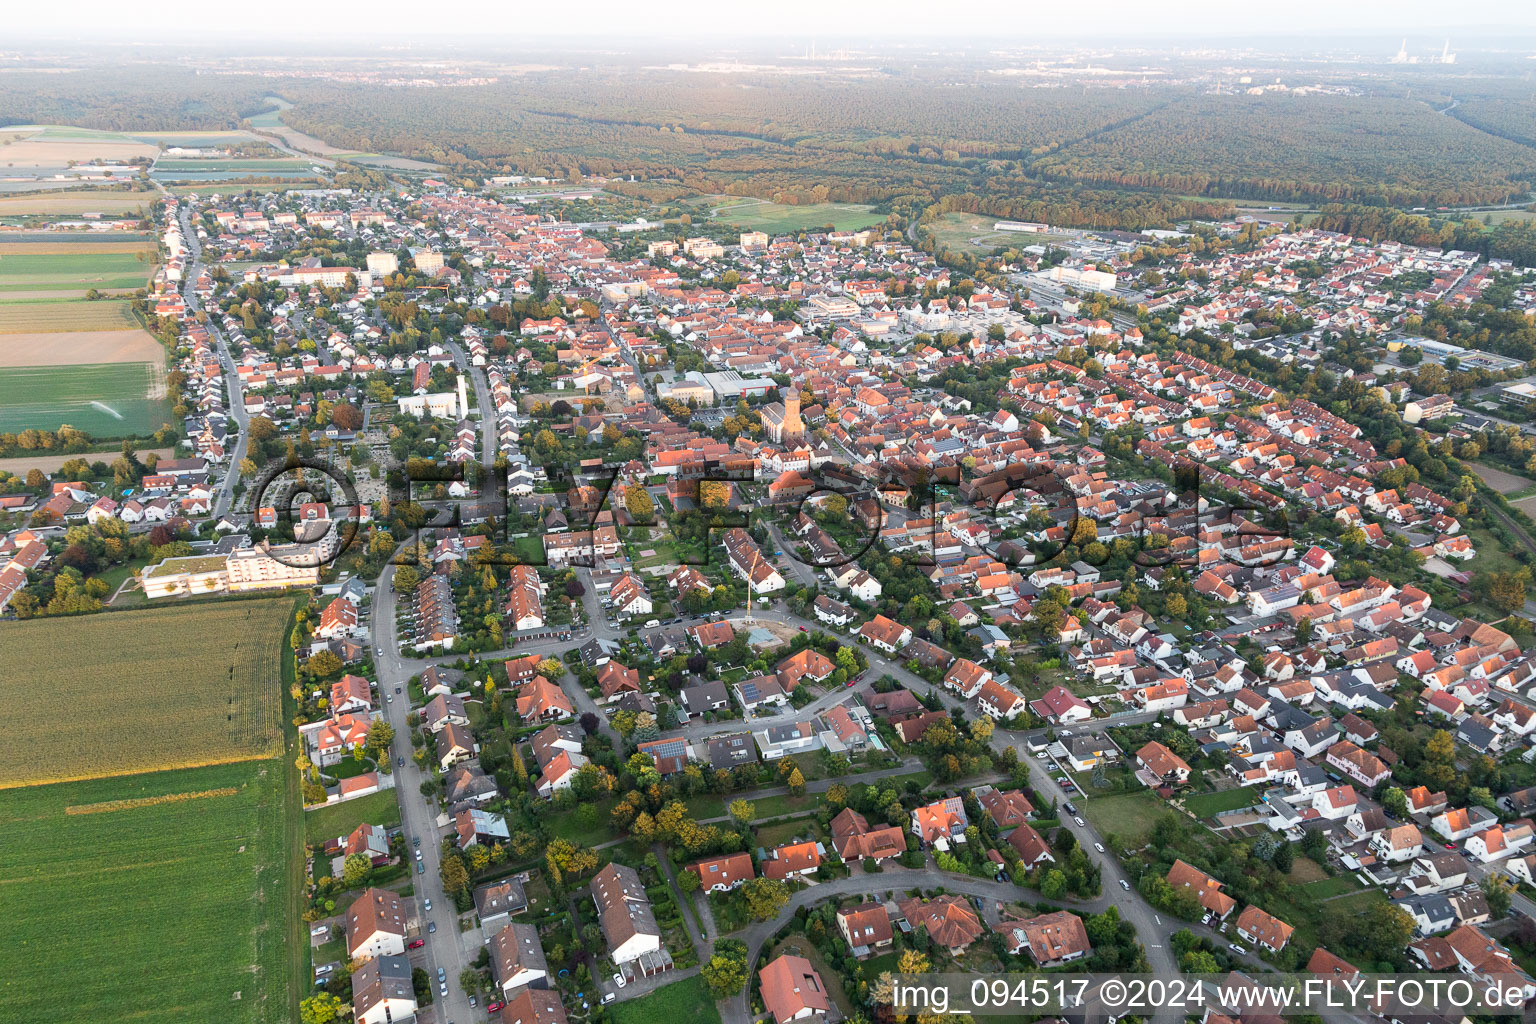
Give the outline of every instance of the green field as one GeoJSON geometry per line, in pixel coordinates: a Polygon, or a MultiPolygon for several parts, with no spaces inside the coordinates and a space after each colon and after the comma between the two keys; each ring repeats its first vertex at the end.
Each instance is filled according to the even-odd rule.
{"type": "Polygon", "coordinates": [[[610,1013],[615,1024],[655,1024],[659,1022],[686,1022],[690,1024],[719,1024],[721,1017],[701,978],[696,976],[661,987],[643,998],[613,1004],[610,1013]]]}
{"type": "Polygon", "coordinates": [[[1082,813],[1100,834],[1114,833],[1122,845],[1133,847],[1141,845],[1152,828],[1162,816],[1176,813],[1150,790],[1141,790],[1110,796],[1089,798],[1081,802],[1082,813]]]}
{"type": "Polygon", "coordinates": [[[7,300],[0,297],[0,335],[88,331],[109,331],[137,329],[141,326],[134,317],[126,300],[37,299],[25,300],[7,300]]]}
{"type": "Polygon", "coordinates": [[[20,291],[58,291],[87,289],[133,289],[146,286],[154,264],[142,261],[132,253],[55,254],[0,255],[0,293],[20,291]]]}
{"type": "Polygon", "coordinates": [[[159,159],[155,165],[155,170],[164,172],[175,171],[228,171],[232,173],[247,173],[255,171],[300,169],[309,167],[309,162],[293,158],[231,158],[225,159],[210,158],[206,159],[159,159]]]}
{"type": "Polygon", "coordinates": [[[9,790],[0,804],[0,894],[7,925],[7,967],[0,985],[0,1024],[65,1024],[104,1020],[152,1020],[160,1024],[256,1024],[288,1022],[297,970],[290,970],[290,945],[298,935],[294,897],[284,862],[290,834],[282,757],[261,761],[9,790]],[[118,800],[145,801],[122,809],[88,807],[118,800]],[[199,793],[186,801],[156,802],[156,798],[199,793]]]}
{"type": "Polygon", "coordinates": [[[835,204],[831,203],[797,206],[713,197],[703,201],[714,212],[712,216],[717,221],[772,233],[819,229],[831,224],[835,230],[853,230],[876,225],[884,220],[884,214],[874,213],[871,206],[856,204],[835,204]]]}
{"type": "Polygon", "coordinates": [[[0,374],[0,432],[17,432],[28,428],[55,429],[65,423],[100,437],[151,434],[173,418],[168,400],[148,397],[157,385],[160,370],[152,363],[98,363],[67,366],[32,366],[6,367],[0,374]]]}
{"type": "Polygon", "coordinates": [[[365,823],[389,826],[398,825],[401,819],[396,792],[389,790],[319,809],[305,812],[306,842],[315,845],[338,836],[347,835],[359,825],[365,823]]]}

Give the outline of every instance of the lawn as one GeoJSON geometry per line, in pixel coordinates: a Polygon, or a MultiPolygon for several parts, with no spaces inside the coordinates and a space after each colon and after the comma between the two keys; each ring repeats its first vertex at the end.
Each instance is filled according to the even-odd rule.
{"type": "Polygon", "coordinates": [[[1346,874],[1336,876],[1305,884],[1304,890],[1308,895],[1317,900],[1322,901],[1358,891],[1361,887],[1352,875],[1346,874]]]}
{"type": "Polygon", "coordinates": [[[1176,813],[1150,790],[1142,790],[1104,797],[1094,797],[1083,800],[1079,805],[1084,815],[1100,834],[1115,833],[1121,844],[1132,847],[1141,845],[1154,825],[1165,815],[1176,813]]]}
{"type": "Polygon", "coordinates": [[[718,200],[710,199],[714,220],[737,225],[745,229],[761,230],[769,234],[821,229],[830,223],[835,230],[854,230],[875,225],[884,220],[884,215],[874,212],[870,205],[830,203],[797,206],[730,199],[719,199],[720,206],[712,205],[718,200]]]}
{"type": "Polygon", "coordinates": [[[690,1024],[720,1024],[721,1017],[701,978],[696,976],[662,987],[641,998],[612,1004],[611,1013],[614,1024],[655,1024],[659,1022],[686,1022],[690,1024]]]}
{"type": "Polygon", "coordinates": [[[401,818],[397,796],[393,789],[305,812],[304,817],[306,842],[312,845],[323,844],[326,840],[350,834],[359,825],[365,823],[387,826],[400,824],[401,818]]]}
{"type": "Polygon", "coordinates": [[[756,845],[770,850],[798,838],[807,840],[816,837],[815,817],[796,817],[787,821],[777,822],[757,826],[754,831],[756,845]]]}
{"type": "Polygon", "coordinates": [[[53,430],[66,423],[99,437],[147,436],[173,420],[169,403],[164,397],[150,397],[162,392],[159,367],[152,363],[87,363],[59,366],[9,366],[0,375],[0,432],[18,432],[31,428],[53,430]]]}
{"type": "Polygon", "coordinates": [[[85,253],[6,255],[0,256],[0,293],[8,291],[42,291],[75,290],[86,288],[111,289],[131,289],[145,286],[152,270],[152,263],[140,260],[134,253],[99,253],[85,253]]]}
{"type": "Polygon", "coordinates": [[[294,931],[282,914],[297,918],[285,859],[285,763],[280,758],[11,790],[0,807],[0,882],[7,923],[7,969],[0,985],[0,1023],[62,1024],[93,1020],[153,1020],[161,1024],[289,1022],[296,981],[288,950],[294,931]]]}
{"type": "Polygon", "coordinates": [[[1247,788],[1233,789],[1199,794],[1185,799],[1185,805],[1190,811],[1203,818],[1213,816],[1217,813],[1251,806],[1259,802],[1255,794],[1247,788]]]}
{"type": "Polygon", "coordinates": [[[292,601],[278,599],[23,621],[7,625],[6,648],[13,664],[26,668],[0,677],[0,697],[15,721],[26,723],[27,742],[0,743],[0,788],[271,758],[281,748],[283,626],[291,616],[292,601]]]}

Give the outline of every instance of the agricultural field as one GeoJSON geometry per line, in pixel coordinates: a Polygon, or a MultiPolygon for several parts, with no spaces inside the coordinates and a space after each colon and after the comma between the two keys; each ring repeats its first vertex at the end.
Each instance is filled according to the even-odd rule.
{"type": "Polygon", "coordinates": [[[121,612],[83,617],[21,621],[8,626],[6,647],[14,665],[26,667],[0,678],[0,698],[16,720],[26,722],[28,742],[0,745],[0,789],[269,758],[281,750],[281,657],[286,653],[282,634],[293,604],[276,599],[121,612]]]}
{"type": "MultiPolygon", "coordinates": [[[[160,344],[141,329],[126,300],[71,301],[58,299],[16,300],[0,299],[0,335],[26,335],[56,333],[125,333],[131,331],[154,345],[152,349],[139,346],[139,358],[154,358],[160,344]]],[[[21,365],[19,361],[6,354],[34,347],[31,341],[21,343],[14,339],[0,342],[0,365],[21,365]]],[[[28,363],[48,363],[50,359],[29,358],[28,363]]],[[[44,347],[51,349],[58,341],[51,338],[44,347]]],[[[97,361],[112,361],[109,357],[97,361]]]]}
{"type": "MultiPolygon", "coordinates": [[[[44,215],[77,216],[89,213],[101,213],[111,215],[132,215],[144,212],[157,198],[156,193],[92,189],[88,188],[56,192],[40,195],[0,195],[0,218],[44,215]]],[[[1,159],[5,150],[0,150],[1,159]]]]}
{"type": "Polygon", "coordinates": [[[154,159],[158,151],[156,145],[119,133],[62,126],[12,126],[0,138],[0,160],[14,169],[53,169],[100,160],[109,164],[119,164],[138,158],[154,159]]]}
{"type": "Polygon", "coordinates": [[[0,432],[18,432],[29,428],[54,429],[65,423],[98,437],[147,436],[174,419],[167,399],[163,371],[150,362],[120,363],[77,363],[66,366],[35,366],[7,367],[0,377],[0,432]]]}
{"type": "MultiPolygon", "coordinates": [[[[0,1024],[66,1024],[103,1020],[153,1020],[162,1024],[286,1024],[294,1020],[304,951],[291,870],[297,811],[287,792],[285,757],[255,761],[8,790],[0,804],[0,881],[7,924],[6,972],[0,982],[0,1024]]],[[[67,708],[70,725],[93,734],[88,738],[50,736],[43,748],[50,758],[101,743],[109,730],[141,740],[158,731],[150,723],[115,724],[92,702],[67,708]]],[[[97,673],[92,681],[127,688],[127,676],[97,673]]],[[[268,624],[267,633],[278,638],[281,624],[268,624]]],[[[130,617],[125,613],[97,616],[97,620],[130,617]]],[[[76,630],[85,619],[63,622],[76,630]]]]}
{"type": "Polygon", "coordinates": [[[884,220],[884,215],[875,212],[868,205],[827,203],[799,206],[770,203],[756,200],[725,197],[709,197],[705,201],[714,220],[739,226],[744,229],[761,230],[771,234],[823,228],[830,223],[835,230],[854,230],[875,225],[884,220]]]}
{"type": "Polygon", "coordinates": [[[91,288],[99,290],[131,290],[146,286],[154,265],[152,259],[144,259],[139,253],[130,250],[113,252],[84,252],[49,253],[29,252],[0,254],[0,296],[6,293],[79,292],[91,288]]]}
{"type": "Polygon", "coordinates": [[[143,233],[131,232],[32,232],[17,231],[0,234],[0,257],[14,255],[111,254],[132,254],[140,251],[153,252],[155,248],[153,239],[143,233]]]}

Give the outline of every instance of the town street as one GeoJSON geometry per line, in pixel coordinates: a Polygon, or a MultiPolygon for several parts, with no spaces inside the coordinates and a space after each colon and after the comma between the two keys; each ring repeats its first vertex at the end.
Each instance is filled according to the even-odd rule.
{"type": "MultiPolygon", "coordinates": [[[[206,327],[216,346],[224,369],[229,416],[239,428],[234,448],[228,452],[228,464],[211,513],[211,519],[216,522],[231,509],[234,487],[239,477],[239,467],[247,452],[249,418],[245,410],[241,387],[234,360],[221,329],[215,320],[220,313],[216,310],[206,317],[206,327]]],[[[194,229],[189,206],[183,201],[180,210],[180,221],[185,244],[191,260],[183,274],[183,293],[189,312],[194,315],[202,309],[199,296],[195,293],[195,283],[205,268],[201,258],[202,249],[194,229]]]]}

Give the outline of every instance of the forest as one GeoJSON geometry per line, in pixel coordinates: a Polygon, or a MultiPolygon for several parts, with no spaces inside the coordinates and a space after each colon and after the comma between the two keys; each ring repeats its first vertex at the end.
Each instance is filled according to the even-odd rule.
{"type": "Polygon", "coordinates": [[[787,203],[856,202],[919,208],[945,196],[971,193],[988,198],[988,212],[1077,224],[1093,223],[1082,208],[1101,209],[1107,195],[1122,193],[1102,227],[1160,224],[1177,215],[1178,199],[1296,200],[1376,206],[1426,207],[1502,203],[1526,193],[1536,178],[1532,100],[1513,83],[1493,84],[1451,106],[1449,82],[1420,83],[1417,95],[1391,79],[1353,87],[1359,95],[1217,94],[1192,84],[1050,88],[964,66],[872,67],[807,76],[747,72],[714,74],[620,65],[519,71],[485,85],[431,89],[294,77],[196,73],[182,68],[137,64],[52,75],[16,71],[0,83],[0,123],[64,123],[118,130],[231,129],[268,106],[262,97],[277,92],[295,105],[281,113],[285,123],[344,149],[399,154],[436,163],[467,178],[499,173],[638,177],[626,189],[750,195],[787,203]]]}

